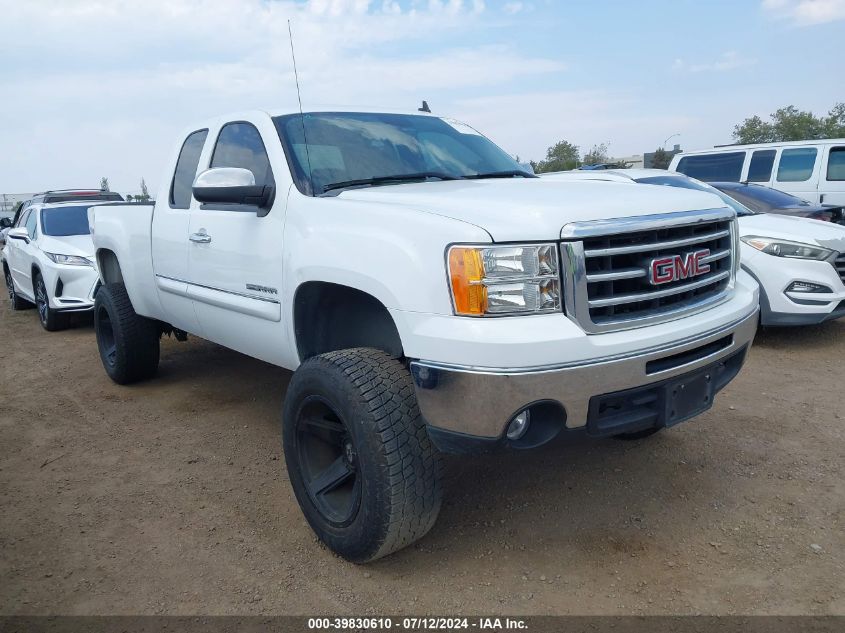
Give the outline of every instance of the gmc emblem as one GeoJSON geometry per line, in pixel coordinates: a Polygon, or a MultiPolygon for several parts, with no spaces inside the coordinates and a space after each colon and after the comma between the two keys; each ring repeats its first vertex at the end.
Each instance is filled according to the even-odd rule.
{"type": "Polygon", "coordinates": [[[710,249],[704,249],[688,253],[684,255],[674,255],[653,259],[649,264],[649,280],[652,285],[660,285],[690,278],[709,273],[711,269],[710,264],[701,261],[710,255],[710,249]]]}

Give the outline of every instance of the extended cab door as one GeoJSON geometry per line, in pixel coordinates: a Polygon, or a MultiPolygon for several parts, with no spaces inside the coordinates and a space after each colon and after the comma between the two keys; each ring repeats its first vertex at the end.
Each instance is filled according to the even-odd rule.
{"type": "MultiPolygon", "coordinates": [[[[270,211],[252,206],[225,204],[200,204],[191,210],[189,255],[190,281],[189,289],[204,337],[227,347],[269,362],[280,363],[285,349],[285,334],[281,301],[284,215],[287,191],[277,190],[270,211]]],[[[268,118],[264,138],[259,130],[260,122],[236,121],[222,124],[212,149],[208,167],[237,167],[251,170],[257,184],[276,185],[267,147],[271,142],[278,158],[283,156],[280,143],[268,118]]],[[[287,166],[283,159],[274,164],[287,166]]]]}
{"type": "Polygon", "coordinates": [[[188,292],[189,264],[189,233],[191,208],[197,205],[192,195],[192,187],[208,133],[207,128],[193,132],[186,137],[177,158],[167,198],[157,200],[154,215],[152,230],[152,257],[159,297],[167,319],[174,327],[196,334],[201,334],[192,299],[188,292]]]}

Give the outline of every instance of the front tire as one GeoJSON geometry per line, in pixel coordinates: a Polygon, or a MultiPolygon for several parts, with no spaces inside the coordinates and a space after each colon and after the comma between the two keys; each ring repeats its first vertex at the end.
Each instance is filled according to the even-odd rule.
{"type": "Polygon", "coordinates": [[[340,556],[357,563],[366,563],[394,552],[423,537],[435,523],[441,504],[441,457],[431,443],[418,408],[409,372],[403,364],[380,350],[357,348],[328,353],[308,359],[298,368],[290,382],[284,405],[282,426],[284,453],[293,490],[306,518],[319,539],[340,556]]]}
{"type": "Polygon", "coordinates": [[[32,304],[17,293],[10,270],[6,264],[4,270],[5,283],[6,283],[11,309],[15,311],[31,308],[32,304]]]}
{"type": "Polygon", "coordinates": [[[128,384],[153,377],[157,372],[160,354],[160,329],[158,323],[136,314],[123,284],[114,283],[99,287],[96,295],[94,311],[95,330],[99,352],[106,372],[113,381],[119,384],[128,384]]]}
{"type": "Polygon", "coordinates": [[[36,302],[36,306],[40,323],[45,330],[51,332],[58,331],[64,329],[68,326],[68,320],[67,315],[63,314],[58,311],[51,308],[49,304],[49,296],[43,278],[39,273],[34,276],[34,291],[36,302]]]}

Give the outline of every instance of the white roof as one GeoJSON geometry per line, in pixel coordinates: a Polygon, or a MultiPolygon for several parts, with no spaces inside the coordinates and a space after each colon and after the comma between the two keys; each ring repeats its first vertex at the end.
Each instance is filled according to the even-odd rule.
{"type": "Polygon", "coordinates": [[[765,143],[760,143],[729,145],[719,146],[707,149],[685,151],[677,156],[695,154],[720,153],[735,151],[743,151],[749,149],[771,148],[795,146],[817,145],[824,144],[841,144],[845,145],[845,138],[830,138],[826,139],[810,139],[798,141],[789,141],[765,143]]]}

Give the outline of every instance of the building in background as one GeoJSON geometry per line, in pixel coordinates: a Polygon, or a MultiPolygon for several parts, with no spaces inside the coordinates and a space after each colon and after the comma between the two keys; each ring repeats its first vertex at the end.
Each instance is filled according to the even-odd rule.
{"type": "Polygon", "coordinates": [[[629,155],[631,156],[609,158],[608,163],[624,164],[628,168],[642,168],[644,164],[644,159],[643,155],[629,155]]]}

